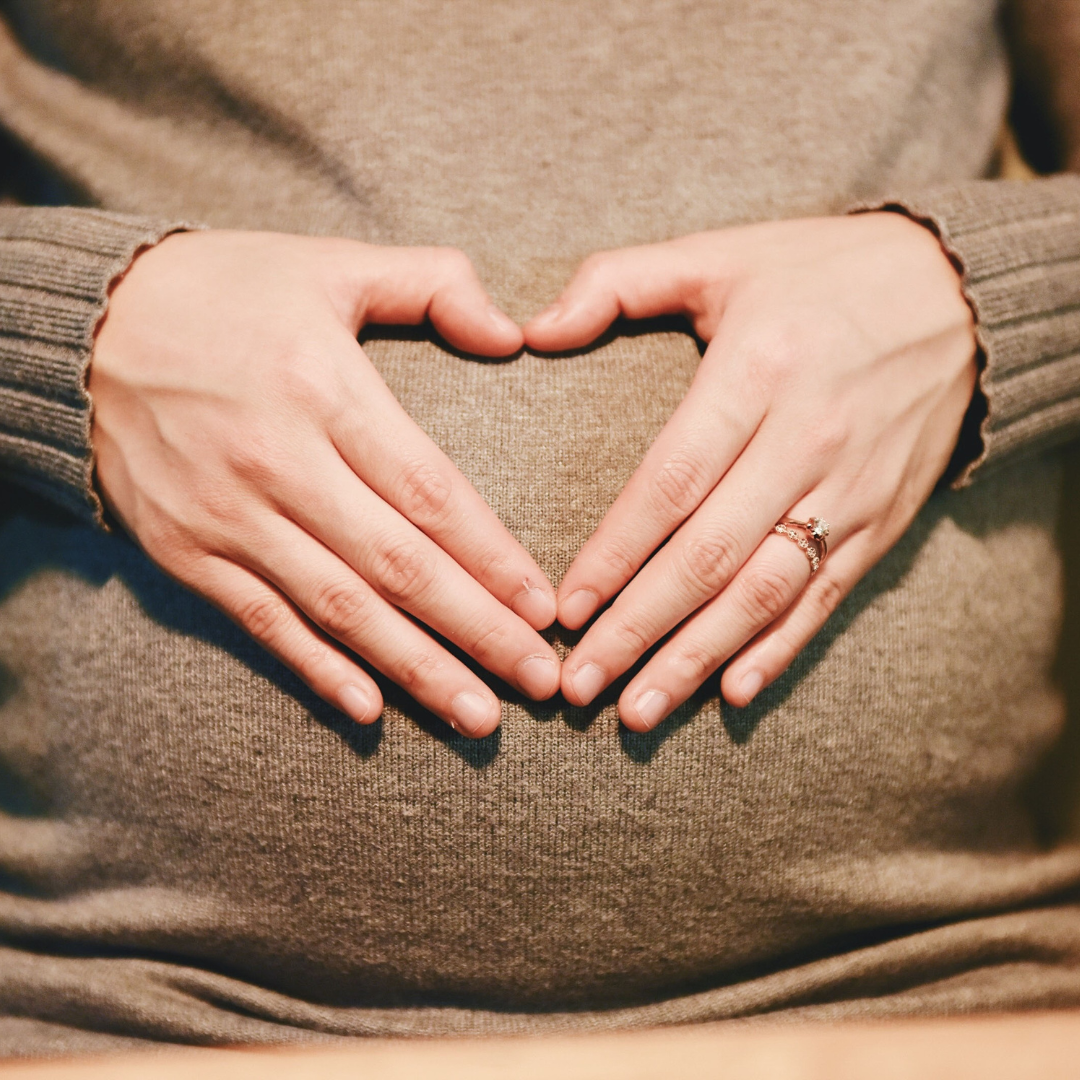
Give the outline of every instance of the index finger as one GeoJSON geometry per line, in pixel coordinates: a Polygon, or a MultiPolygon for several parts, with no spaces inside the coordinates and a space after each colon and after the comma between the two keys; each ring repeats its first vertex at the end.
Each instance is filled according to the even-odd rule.
{"type": "Polygon", "coordinates": [[[694,320],[696,329],[706,335],[700,321],[706,309],[706,292],[714,302],[718,276],[713,268],[706,269],[692,238],[598,253],[586,259],[556,302],[528,322],[523,330],[526,346],[542,351],[559,351],[585,346],[603,332],[619,315],[634,319],[684,313],[694,320]]]}
{"type": "Polygon", "coordinates": [[[574,559],[558,589],[559,622],[572,630],[581,627],[593,613],[626,585],[655,550],[708,496],[750,441],[764,414],[760,402],[747,395],[743,380],[717,378],[716,367],[733,363],[719,337],[710,345],[688,393],[647,452],[643,460],[598,527],[574,559]]]}
{"type": "MultiPolygon", "coordinates": [[[[721,391],[715,369],[725,363],[727,351],[717,337],[707,349],[692,386],[597,529],[573,561],[558,590],[559,622],[575,630],[630,580],[655,549],[702,502],[748,442],[761,418],[761,405],[747,399],[736,389],[721,391]]],[[[586,260],[558,300],[524,327],[525,341],[530,347],[549,350],[579,347],[592,340],[620,315],[635,319],[680,313],[691,317],[698,332],[709,337],[715,332],[725,292],[730,288],[731,277],[714,256],[704,260],[693,236],[680,240],[601,253],[586,260]]],[[[742,385],[736,380],[721,380],[733,388],[742,385]]]]}
{"type": "Polygon", "coordinates": [[[523,340],[522,330],[492,302],[469,258],[458,249],[434,247],[383,247],[350,242],[345,274],[348,299],[340,310],[354,335],[367,323],[418,324],[427,319],[456,348],[486,356],[507,356],[521,347],[523,340]]]}
{"type": "Polygon", "coordinates": [[[378,495],[426,534],[491,594],[538,631],[553,623],[556,613],[556,592],[545,573],[452,461],[408,415],[354,341],[350,343],[364,367],[361,387],[359,371],[352,395],[360,408],[342,410],[329,427],[330,438],[347,465],[378,495]]]}

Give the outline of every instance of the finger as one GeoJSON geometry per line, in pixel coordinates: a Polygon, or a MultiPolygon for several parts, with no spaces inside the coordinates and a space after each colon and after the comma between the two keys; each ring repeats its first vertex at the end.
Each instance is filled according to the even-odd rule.
{"type": "Polygon", "coordinates": [[[594,623],[564,663],[562,682],[564,695],[575,704],[585,704],[673,628],[724,589],[777,522],[812,484],[816,471],[787,445],[790,437],[781,427],[774,433],[763,430],[731,468],[721,483],[659,553],[650,560],[594,623]],[[776,461],[791,462],[781,486],[776,479],[776,461]]]}
{"type": "Polygon", "coordinates": [[[581,347],[592,341],[621,315],[634,320],[666,314],[686,314],[696,321],[703,315],[702,296],[704,281],[701,258],[685,240],[602,252],[587,258],[557,301],[524,326],[524,339],[528,347],[542,351],[558,351],[581,347]]]}
{"type": "Polygon", "coordinates": [[[187,583],[195,588],[305,682],[317,695],[362,725],[374,722],[383,711],[382,697],[374,680],[313,628],[281,593],[251,571],[216,556],[205,556],[193,569],[187,583]]]}
{"type": "MultiPolygon", "coordinates": [[[[324,455],[308,463],[320,483],[291,491],[285,500],[288,516],[341,557],[388,602],[410,613],[477,660],[486,668],[532,698],[547,699],[559,688],[560,666],[554,650],[527,623],[497,600],[433,541],[367,487],[329,447],[324,455]]],[[[269,550],[276,550],[282,539],[268,538],[269,550]]]]}
{"type": "MultiPolygon", "coordinates": [[[[352,471],[386,502],[428,536],[487,591],[537,630],[550,626],[556,615],[556,591],[540,567],[443,451],[411,419],[382,381],[366,378],[361,388],[359,374],[351,396],[364,404],[365,421],[358,421],[359,409],[344,409],[328,424],[331,441],[352,471]]],[[[339,506],[326,508],[328,521],[339,516],[339,506]]]]}
{"type": "Polygon", "coordinates": [[[761,420],[763,404],[742,390],[742,379],[716,379],[717,353],[724,351],[721,342],[712,343],[690,389],[598,527],[573,560],[558,589],[558,618],[568,629],[578,629],[634,576],[656,548],[703,502],[753,436],[761,420]],[[721,393],[716,388],[722,384],[730,388],[721,393]]]}
{"type": "Polygon", "coordinates": [[[620,697],[619,710],[623,722],[634,731],[646,731],[656,726],[668,713],[692,695],[742,644],[778,618],[803,590],[811,574],[809,561],[798,547],[774,533],[764,539],[758,549],[725,590],[680,627],[627,686],[620,697]]]}
{"type": "Polygon", "coordinates": [[[358,297],[350,327],[355,335],[364,324],[373,323],[414,325],[429,319],[436,330],[452,345],[465,351],[487,356],[505,356],[518,350],[524,341],[521,329],[496,306],[483,286],[469,258],[459,250],[451,248],[407,248],[358,245],[360,249],[354,268],[354,284],[358,297]]]}
{"type": "Polygon", "coordinates": [[[721,681],[721,691],[726,701],[737,707],[745,707],[760,691],[778,678],[809,643],[874,562],[868,539],[863,532],[851,536],[840,549],[830,553],[807,587],[781,617],[767,627],[743,648],[725,671],[721,681]]]}
{"type": "Polygon", "coordinates": [[[374,666],[424,706],[464,734],[479,738],[490,733],[499,723],[501,707],[498,699],[483,681],[380,595],[347,564],[296,525],[276,515],[253,526],[254,549],[248,556],[252,568],[288,596],[313,623],[374,666]]]}

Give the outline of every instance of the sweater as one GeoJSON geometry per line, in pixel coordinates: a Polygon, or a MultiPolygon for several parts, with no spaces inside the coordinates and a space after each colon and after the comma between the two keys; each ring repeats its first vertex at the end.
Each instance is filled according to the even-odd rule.
{"type": "MultiPolygon", "coordinates": [[[[7,0],[0,25],[0,111],[10,192],[25,203],[0,209],[0,574],[0,1048],[11,1055],[102,1049],[152,1040],[212,1044],[306,1041],[372,1035],[591,1029],[740,1018],[872,1016],[1080,1004],[1080,847],[1048,829],[1028,796],[1070,731],[1055,665],[1070,573],[1058,530],[1062,443],[1080,422],[1080,179],[1064,174],[1023,183],[992,179],[1013,70],[1020,143],[1049,169],[1077,163],[1076,12],[1063,0],[1001,12],[989,0],[824,0],[461,2],[422,0],[7,0]],[[743,711],[722,706],[712,683],[648,736],[618,728],[615,687],[586,710],[506,696],[502,729],[478,744],[454,736],[389,685],[383,721],[362,730],[319,701],[221,615],[160,573],[124,535],[99,528],[84,376],[110,285],[139,249],[190,223],[463,247],[512,317],[534,314],[589,252],[766,218],[839,212],[864,205],[897,207],[935,229],[962,271],[984,364],[956,490],[941,490],[786,674],[743,711]]],[[[693,338],[668,324],[645,324],[567,358],[484,363],[448,351],[427,333],[367,332],[364,348],[409,412],[442,446],[556,581],[687,389],[699,357],[693,338]]]]}

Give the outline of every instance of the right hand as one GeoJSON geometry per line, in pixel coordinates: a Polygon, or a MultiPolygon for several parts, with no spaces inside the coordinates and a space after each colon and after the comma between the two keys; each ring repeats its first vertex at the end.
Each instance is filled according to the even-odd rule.
{"type": "Polygon", "coordinates": [[[491,303],[466,256],[450,249],[377,247],[352,241],[260,233],[208,231],[175,234],[142,253],[115,287],[93,351],[88,387],[95,408],[92,435],[100,491],[117,518],[161,569],[220,608],[325,699],[361,723],[373,722],[383,710],[378,685],[337,643],[353,651],[465,735],[481,737],[499,725],[501,703],[488,686],[404,613],[414,616],[529,697],[546,700],[560,687],[559,663],[553,650],[536,632],[555,620],[555,592],[544,574],[455,466],[406,414],[359,346],[356,335],[365,323],[415,324],[427,317],[451,345],[475,354],[502,357],[521,346],[521,330],[491,303]]]}

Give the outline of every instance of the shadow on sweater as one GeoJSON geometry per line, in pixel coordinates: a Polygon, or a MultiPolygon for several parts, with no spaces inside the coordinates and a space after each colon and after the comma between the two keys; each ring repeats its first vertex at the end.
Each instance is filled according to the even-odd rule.
{"type": "Polygon", "coordinates": [[[1049,845],[1065,839],[1080,839],[1080,498],[1080,446],[1073,446],[1066,452],[1058,537],[1063,559],[1065,608],[1054,673],[1065,698],[1067,710],[1064,731],[1028,783],[1027,796],[1043,842],[1049,845]]]}
{"type": "MultiPolygon", "coordinates": [[[[0,603],[33,575],[50,569],[73,575],[100,589],[114,576],[123,581],[145,613],[159,624],[223,650],[302,705],[320,723],[332,731],[355,753],[364,759],[376,754],[382,738],[383,720],[360,726],[314,694],[299,678],[214,607],[162,573],[127,536],[119,532],[111,534],[90,527],[35,494],[0,481],[0,549],[5,554],[0,565],[0,603]]],[[[408,713],[415,723],[470,765],[480,769],[492,761],[499,751],[499,730],[483,740],[473,740],[457,734],[439,718],[416,705],[406,693],[353,656],[377,681],[387,703],[408,713]]],[[[0,664],[0,704],[18,688],[14,676],[0,664]]],[[[505,687],[506,696],[515,697],[514,692],[505,687]]]]}
{"type": "MultiPolygon", "coordinates": [[[[0,482],[0,547],[5,552],[0,571],[0,602],[33,574],[50,568],[73,574],[99,589],[114,577],[120,577],[149,617],[172,630],[195,637],[225,651],[298,702],[360,757],[368,758],[377,752],[384,732],[382,720],[368,727],[356,724],[314,694],[303,682],[215,608],[160,572],[127,536],[91,529],[34,494],[0,482]]],[[[898,586],[910,569],[918,553],[943,518],[948,517],[962,530],[978,537],[1002,523],[983,519],[978,501],[965,499],[963,492],[938,491],[896,546],[862,581],[782,677],[762,692],[745,710],[723,705],[723,723],[734,745],[747,745],[765,717],[786,701],[873,598],[898,586]]],[[[480,741],[459,736],[439,718],[419,708],[405,692],[372,670],[388,704],[408,714],[417,725],[477,770],[493,761],[499,752],[500,730],[480,741]]],[[[504,683],[483,673],[501,699],[517,704],[539,722],[561,721],[574,730],[585,731],[615,700],[648,655],[587,708],[574,707],[559,696],[546,703],[531,702],[504,683]]],[[[719,674],[653,731],[640,735],[619,726],[621,750],[634,762],[647,765],[667,739],[693,720],[705,702],[718,692],[719,674]]],[[[582,635],[556,626],[545,634],[564,655],[582,635]]],[[[0,667],[0,699],[15,691],[13,678],[0,667]]],[[[1024,500],[1017,500],[1010,515],[1015,522],[1025,520],[1024,500]]],[[[480,674],[480,667],[447,642],[438,640],[480,674]]]]}

